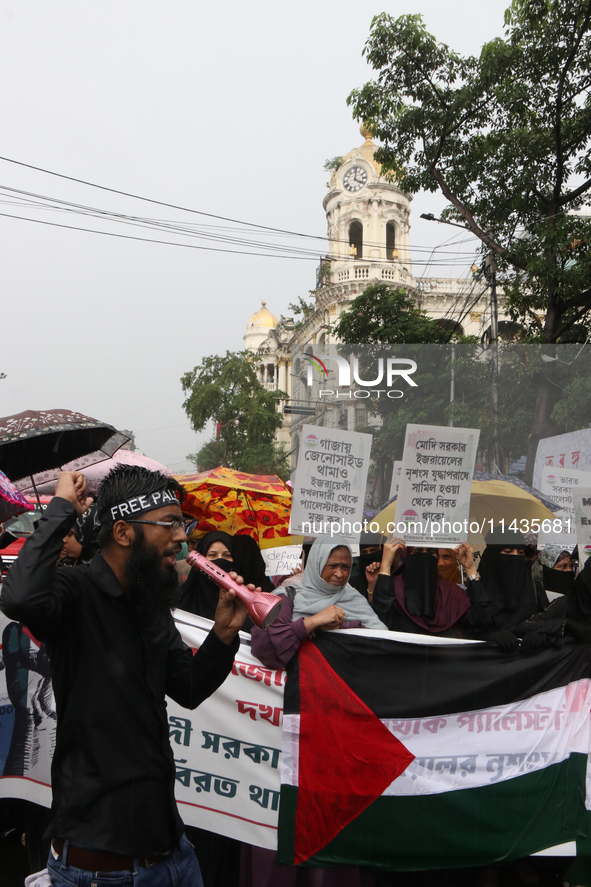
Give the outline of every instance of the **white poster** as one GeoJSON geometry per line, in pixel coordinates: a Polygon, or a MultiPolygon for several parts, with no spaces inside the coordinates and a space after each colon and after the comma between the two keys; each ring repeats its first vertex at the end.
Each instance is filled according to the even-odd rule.
{"type": "Polygon", "coordinates": [[[342,534],[353,541],[357,541],[363,529],[363,511],[372,440],[372,435],[323,427],[303,425],[298,464],[294,480],[291,519],[292,532],[312,536],[316,536],[331,532],[342,534]]]}
{"type": "Polygon", "coordinates": [[[393,466],[393,470],[390,490],[389,499],[391,499],[398,494],[399,490],[400,479],[402,467],[402,460],[395,460],[393,466]]]}
{"type": "Polygon", "coordinates": [[[431,547],[453,547],[468,539],[470,498],[474,467],[480,433],[478,429],[467,429],[441,426],[409,425],[406,429],[405,443],[396,511],[394,534],[410,544],[431,547]]]}
{"type": "Polygon", "coordinates": [[[573,494],[577,489],[591,487],[591,471],[579,471],[571,469],[566,470],[545,465],[542,469],[542,479],[540,490],[546,497],[554,502],[560,507],[560,511],[555,514],[552,523],[552,530],[544,531],[544,527],[549,522],[543,521],[538,536],[538,545],[549,544],[563,545],[565,549],[575,547],[577,543],[573,494]],[[554,525],[560,519],[561,531],[557,532],[554,525]]]}
{"type": "Polygon", "coordinates": [[[582,568],[591,553],[591,486],[586,489],[578,489],[573,492],[573,497],[576,526],[576,534],[578,546],[580,567],[582,568]]]}
{"type": "Polygon", "coordinates": [[[538,445],[534,467],[533,482],[533,488],[541,489],[543,467],[546,466],[567,471],[573,470],[591,471],[591,429],[588,428],[540,440],[538,445]]]}
{"type": "Polygon", "coordinates": [[[297,566],[301,566],[302,560],[302,545],[292,545],[288,546],[270,548],[260,550],[265,562],[265,573],[270,576],[279,575],[291,575],[297,566]]]}

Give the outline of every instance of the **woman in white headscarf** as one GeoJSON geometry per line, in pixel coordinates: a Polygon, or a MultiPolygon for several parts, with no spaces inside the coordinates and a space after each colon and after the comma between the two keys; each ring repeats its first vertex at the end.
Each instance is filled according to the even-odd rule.
{"type": "Polygon", "coordinates": [[[364,597],[348,583],[352,562],[351,548],[345,537],[327,534],[316,539],[310,550],[302,581],[297,587],[284,589],[277,595],[283,599],[282,612],[266,631],[253,627],[251,633],[253,654],[269,668],[284,668],[293,657],[302,641],[311,637],[318,630],[334,630],[360,627],[378,630],[388,629],[377,617],[364,597]]]}

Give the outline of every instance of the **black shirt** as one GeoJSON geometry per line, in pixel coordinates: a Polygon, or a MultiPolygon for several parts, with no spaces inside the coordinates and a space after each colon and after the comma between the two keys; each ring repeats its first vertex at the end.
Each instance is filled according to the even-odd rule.
{"type": "Polygon", "coordinates": [[[179,840],[184,830],[174,798],[175,767],[169,737],[165,694],[187,709],[195,708],[221,685],[230,672],[239,641],[225,646],[212,631],[194,657],[179,635],[171,615],[157,628],[140,631],[134,611],[110,567],[98,553],[88,565],[71,569],[55,567],[63,537],[76,520],[75,508],[64,499],[54,498],[7,576],[0,598],[0,608],[11,618],[24,622],[36,638],[45,642],[50,657],[58,718],[56,746],[52,764],[53,805],[47,837],[68,839],[77,844],[131,856],[146,856],[170,850],[179,840]]]}

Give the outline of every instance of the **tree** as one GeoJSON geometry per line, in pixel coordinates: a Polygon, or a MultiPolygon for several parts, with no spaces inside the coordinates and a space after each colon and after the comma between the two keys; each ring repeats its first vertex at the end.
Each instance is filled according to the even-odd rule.
{"type": "Polygon", "coordinates": [[[345,344],[356,344],[445,343],[449,341],[450,333],[429,317],[426,312],[416,307],[414,300],[404,289],[393,290],[386,283],[366,287],[364,292],[355,298],[341,315],[333,333],[345,344]]]}
{"type": "Polygon", "coordinates": [[[206,443],[196,454],[192,454],[187,457],[189,461],[193,462],[196,466],[199,472],[211,470],[216,468],[224,464],[225,452],[225,443],[215,438],[206,443]]]}
{"type": "MultiPolygon", "coordinates": [[[[591,0],[513,0],[505,16],[505,37],[485,43],[479,58],[459,56],[428,33],[419,14],[394,19],[385,13],[375,18],[364,51],[378,78],[351,93],[348,100],[354,112],[384,144],[375,154],[385,175],[395,179],[406,192],[440,191],[450,203],[444,215],[461,222],[480,239],[483,251],[494,255],[507,298],[510,316],[522,324],[524,340],[552,343],[585,339],[591,331],[591,222],[570,212],[581,206],[591,190],[591,70],[591,0]]],[[[538,394],[532,422],[526,479],[530,479],[537,442],[548,433],[557,392],[541,373],[537,386],[538,394]]]]}
{"type": "MultiPolygon", "coordinates": [[[[316,305],[314,299],[310,302],[308,302],[300,295],[297,302],[288,304],[289,308],[296,316],[302,314],[302,319],[296,322],[294,326],[295,331],[299,330],[303,325],[307,319],[313,315],[316,309],[316,305]]],[[[311,296],[315,296],[315,291],[310,291],[311,296]]]]}
{"type": "MultiPolygon", "coordinates": [[[[343,156],[335,156],[335,157],[327,159],[324,164],[324,170],[329,172],[333,174],[339,169],[343,162],[344,158],[343,156]]],[[[326,184],[326,188],[330,188],[331,181],[329,180],[326,184]]]]}
{"type": "Polygon", "coordinates": [[[276,474],[287,476],[286,456],[275,440],[275,435],[282,425],[282,415],[277,410],[281,401],[287,399],[287,393],[279,391],[267,391],[258,380],[251,356],[245,352],[226,352],[225,356],[212,356],[204,358],[200,364],[181,378],[183,391],[188,395],[183,406],[195,431],[202,431],[211,419],[216,424],[217,438],[207,443],[196,455],[188,457],[200,468],[215,467],[213,463],[251,473],[276,474]]]}

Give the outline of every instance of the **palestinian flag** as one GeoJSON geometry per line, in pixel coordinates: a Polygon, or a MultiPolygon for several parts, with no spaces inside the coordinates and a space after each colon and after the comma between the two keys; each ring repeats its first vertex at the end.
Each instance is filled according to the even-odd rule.
{"type": "Polygon", "coordinates": [[[288,670],[284,709],[284,736],[279,834],[279,862],[321,866],[347,864],[399,870],[478,866],[519,857],[586,836],[585,787],[590,734],[591,689],[588,646],[569,644],[528,656],[503,654],[496,646],[481,644],[429,645],[363,637],[347,632],[325,632],[303,644],[288,670]]]}

